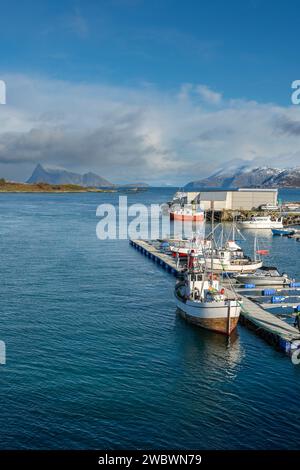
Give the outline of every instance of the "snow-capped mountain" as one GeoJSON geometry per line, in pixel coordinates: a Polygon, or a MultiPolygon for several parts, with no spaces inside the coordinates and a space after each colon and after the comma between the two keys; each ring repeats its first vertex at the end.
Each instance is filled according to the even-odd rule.
{"type": "Polygon", "coordinates": [[[263,187],[267,188],[274,187],[300,187],[300,167],[285,169],[266,167],[251,167],[251,165],[246,164],[239,166],[230,165],[220,169],[207,178],[202,179],[190,182],[185,187],[186,190],[196,190],[200,188],[228,188],[251,187],[263,187]]]}
{"type": "Polygon", "coordinates": [[[37,183],[42,182],[52,184],[74,184],[89,187],[110,187],[115,186],[105,179],[92,172],[86,173],[82,175],[77,173],[71,172],[63,168],[43,166],[39,163],[35,168],[31,176],[27,181],[27,183],[37,183]]]}

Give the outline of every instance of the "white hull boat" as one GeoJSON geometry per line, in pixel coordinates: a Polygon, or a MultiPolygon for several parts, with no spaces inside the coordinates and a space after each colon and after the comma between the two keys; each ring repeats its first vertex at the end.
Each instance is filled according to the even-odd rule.
{"type": "Polygon", "coordinates": [[[256,286],[271,286],[269,285],[280,286],[289,285],[292,281],[285,273],[281,274],[278,272],[277,268],[273,267],[263,267],[252,274],[241,274],[234,277],[242,284],[252,284],[256,286]]]}
{"type": "Polygon", "coordinates": [[[200,263],[195,266],[195,259],[193,255],[189,257],[189,267],[185,274],[184,281],[177,282],[175,289],[175,294],[176,304],[181,315],[184,318],[189,322],[205,329],[228,335],[236,328],[239,318],[241,308],[241,304],[240,300],[233,291],[227,289],[221,288],[218,276],[214,274],[207,276],[206,271],[200,263]]]}
{"type": "Polygon", "coordinates": [[[237,325],[239,318],[241,308],[238,301],[233,300],[221,303],[217,302],[208,303],[210,304],[189,301],[183,302],[180,298],[176,297],[176,304],[181,314],[181,316],[191,323],[206,329],[217,332],[230,335],[237,325]]]}
{"type": "Polygon", "coordinates": [[[266,216],[268,217],[252,217],[251,219],[243,221],[239,221],[238,224],[239,227],[245,229],[279,229],[283,228],[283,222],[282,218],[280,219],[272,220],[270,216],[266,216]]]}
{"type": "Polygon", "coordinates": [[[249,257],[244,255],[242,250],[233,251],[229,251],[225,249],[215,251],[212,257],[206,256],[204,261],[205,263],[206,269],[214,271],[220,273],[220,272],[235,273],[250,273],[254,272],[262,266],[262,261],[258,259],[253,260],[249,257]]]}
{"type": "MultiPolygon", "coordinates": [[[[234,259],[229,260],[218,258],[214,258],[212,267],[213,271],[220,273],[220,272],[235,273],[253,273],[263,265],[263,261],[253,261],[246,259],[248,258],[234,259]]],[[[206,258],[205,263],[207,269],[211,269],[211,261],[206,258]]]]}

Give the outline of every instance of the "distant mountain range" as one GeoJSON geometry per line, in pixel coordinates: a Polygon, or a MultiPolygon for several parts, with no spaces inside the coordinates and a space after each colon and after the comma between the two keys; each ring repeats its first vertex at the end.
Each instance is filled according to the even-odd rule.
{"type": "Polygon", "coordinates": [[[37,183],[60,184],[58,185],[67,184],[73,184],[86,187],[107,188],[111,188],[115,187],[122,188],[145,188],[149,186],[148,184],[142,182],[116,185],[102,177],[92,172],[81,174],[69,171],[63,168],[45,166],[38,164],[35,168],[31,176],[27,181],[27,183],[37,183]]]}
{"type": "Polygon", "coordinates": [[[42,182],[52,184],[74,184],[86,187],[113,187],[114,185],[110,182],[104,178],[94,173],[90,172],[84,174],[74,173],[62,168],[57,168],[45,166],[38,164],[35,168],[31,176],[27,181],[27,183],[40,183],[42,182]]]}
{"type": "Polygon", "coordinates": [[[219,170],[206,178],[189,182],[184,189],[191,191],[203,188],[231,188],[248,187],[257,188],[261,187],[266,188],[281,188],[279,187],[293,188],[300,187],[300,167],[283,169],[268,167],[252,167],[249,165],[242,165],[240,166],[230,165],[219,170]]]}

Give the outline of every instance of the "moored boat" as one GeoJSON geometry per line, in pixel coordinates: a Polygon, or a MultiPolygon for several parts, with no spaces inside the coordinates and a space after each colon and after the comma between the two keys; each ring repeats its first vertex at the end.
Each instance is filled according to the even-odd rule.
{"type": "Polygon", "coordinates": [[[282,218],[274,220],[269,216],[263,217],[256,217],[254,216],[250,218],[252,219],[242,221],[238,221],[238,225],[240,228],[249,229],[282,229],[283,227],[283,220],[282,218]]]}
{"type": "Polygon", "coordinates": [[[295,232],[295,230],[293,229],[284,228],[280,229],[273,228],[272,230],[272,234],[275,236],[284,236],[293,235],[295,232]]]}
{"type": "Polygon", "coordinates": [[[234,254],[226,250],[219,250],[214,254],[212,262],[208,257],[205,259],[205,263],[208,269],[212,263],[212,267],[215,272],[240,273],[250,273],[254,272],[262,266],[263,264],[261,260],[253,260],[249,257],[244,255],[240,256],[234,256],[234,254]]]}
{"type": "Polygon", "coordinates": [[[199,256],[203,255],[203,253],[211,247],[211,241],[209,240],[203,240],[199,241],[198,239],[194,239],[192,240],[188,240],[182,241],[176,244],[170,246],[169,248],[173,257],[187,258],[188,255],[192,248],[194,250],[194,254],[195,256],[199,256]]]}
{"type": "Polygon", "coordinates": [[[289,285],[292,281],[286,273],[279,273],[276,267],[271,267],[263,266],[258,270],[254,273],[250,274],[240,274],[235,276],[235,279],[242,284],[252,284],[256,286],[261,286],[276,285],[278,286],[289,285]]]}
{"type": "Polygon", "coordinates": [[[224,334],[229,336],[236,327],[238,322],[241,308],[241,301],[233,290],[223,288],[221,284],[220,278],[217,274],[210,272],[198,262],[192,251],[189,255],[188,268],[185,273],[183,281],[177,281],[175,288],[175,294],[176,304],[182,317],[191,323],[203,328],[220,333],[224,334]]]}
{"type": "Polygon", "coordinates": [[[187,205],[184,206],[176,207],[171,207],[170,212],[170,219],[176,221],[185,221],[200,222],[204,221],[204,211],[199,207],[194,208],[194,207],[187,205]]]}

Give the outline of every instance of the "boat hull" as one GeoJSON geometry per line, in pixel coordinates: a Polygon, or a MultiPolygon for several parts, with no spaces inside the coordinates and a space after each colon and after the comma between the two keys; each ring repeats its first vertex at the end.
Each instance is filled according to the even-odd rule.
{"type": "Polygon", "coordinates": [[[248,221],[250,222],[245,221],[243,222],[238,223],[239,228],[248,229],[281,229],[284,227],[283,226],[282,222],[276,222],[276,221],[268,223],[262,222],[254,222],[248,221]]]}
{"type": "Polygon", "coordinates": [[[238,323],[241,308],[239,302],[236,300],[231,300],[229,306],[219,302],[204,303],[189,301],[188,299],[186,302],[179,298],[175,292],[176,304],[180,315],[188,322],[202,328],[222,334],[229,335],[234,331],[238,323]]]}
{"type": "Polygon", "coordinates": [[[196,221],[201,222],[204,220],[204,216],[203,213],[187,214],[178,213],[170,212],[170,218],[171,220],[186,221],[190,221],[194,222],[196,221]]]}
{"type": "Polygon", "coordinates": [[[281,277],[281,276],[260,277],[260,278],[253,276],[247,276],[246,278],[242,276],[236,276],[237,281],[241,283],[242,284],[253,284],[256,286],[268,286],[272,285],[277,286],[289,285],[290,281],[289,279],[281,277]]]}
{"type": "MultiPolygon", "coordinates": [[[[177,249],[172,247],[170,248],[172,255],[172,257],[177,258],[179,255],[179,258],[187,258],[191,250],[190,248],[179,248],[177,249]]],[[[201,256],[203,252],[196,249],[194,249],[194,256],[201,256]]]]}
{"type": "MultiPolygon", "coordinates": [[[[222,264],[222,261],[218,259],[214,259],[213,262],[213,271],[219,273],[223,272],[234,273],[252,273],[254,272],[261,267],[263,263],[260,261],[255,263],[243,264],[237,264],[229,263],[225,261],[222,264]]],[[[206,260],[206,269],[209,270],[211,269],[211,262],[210,260],[206,260]]]]}
{"type": "Polygon", "coordinates": [[[272,231],[273,235],[278,236],[286,236],[294,234],[294,230],[282,229],[274,229],[273,227],[272,231]]]}

